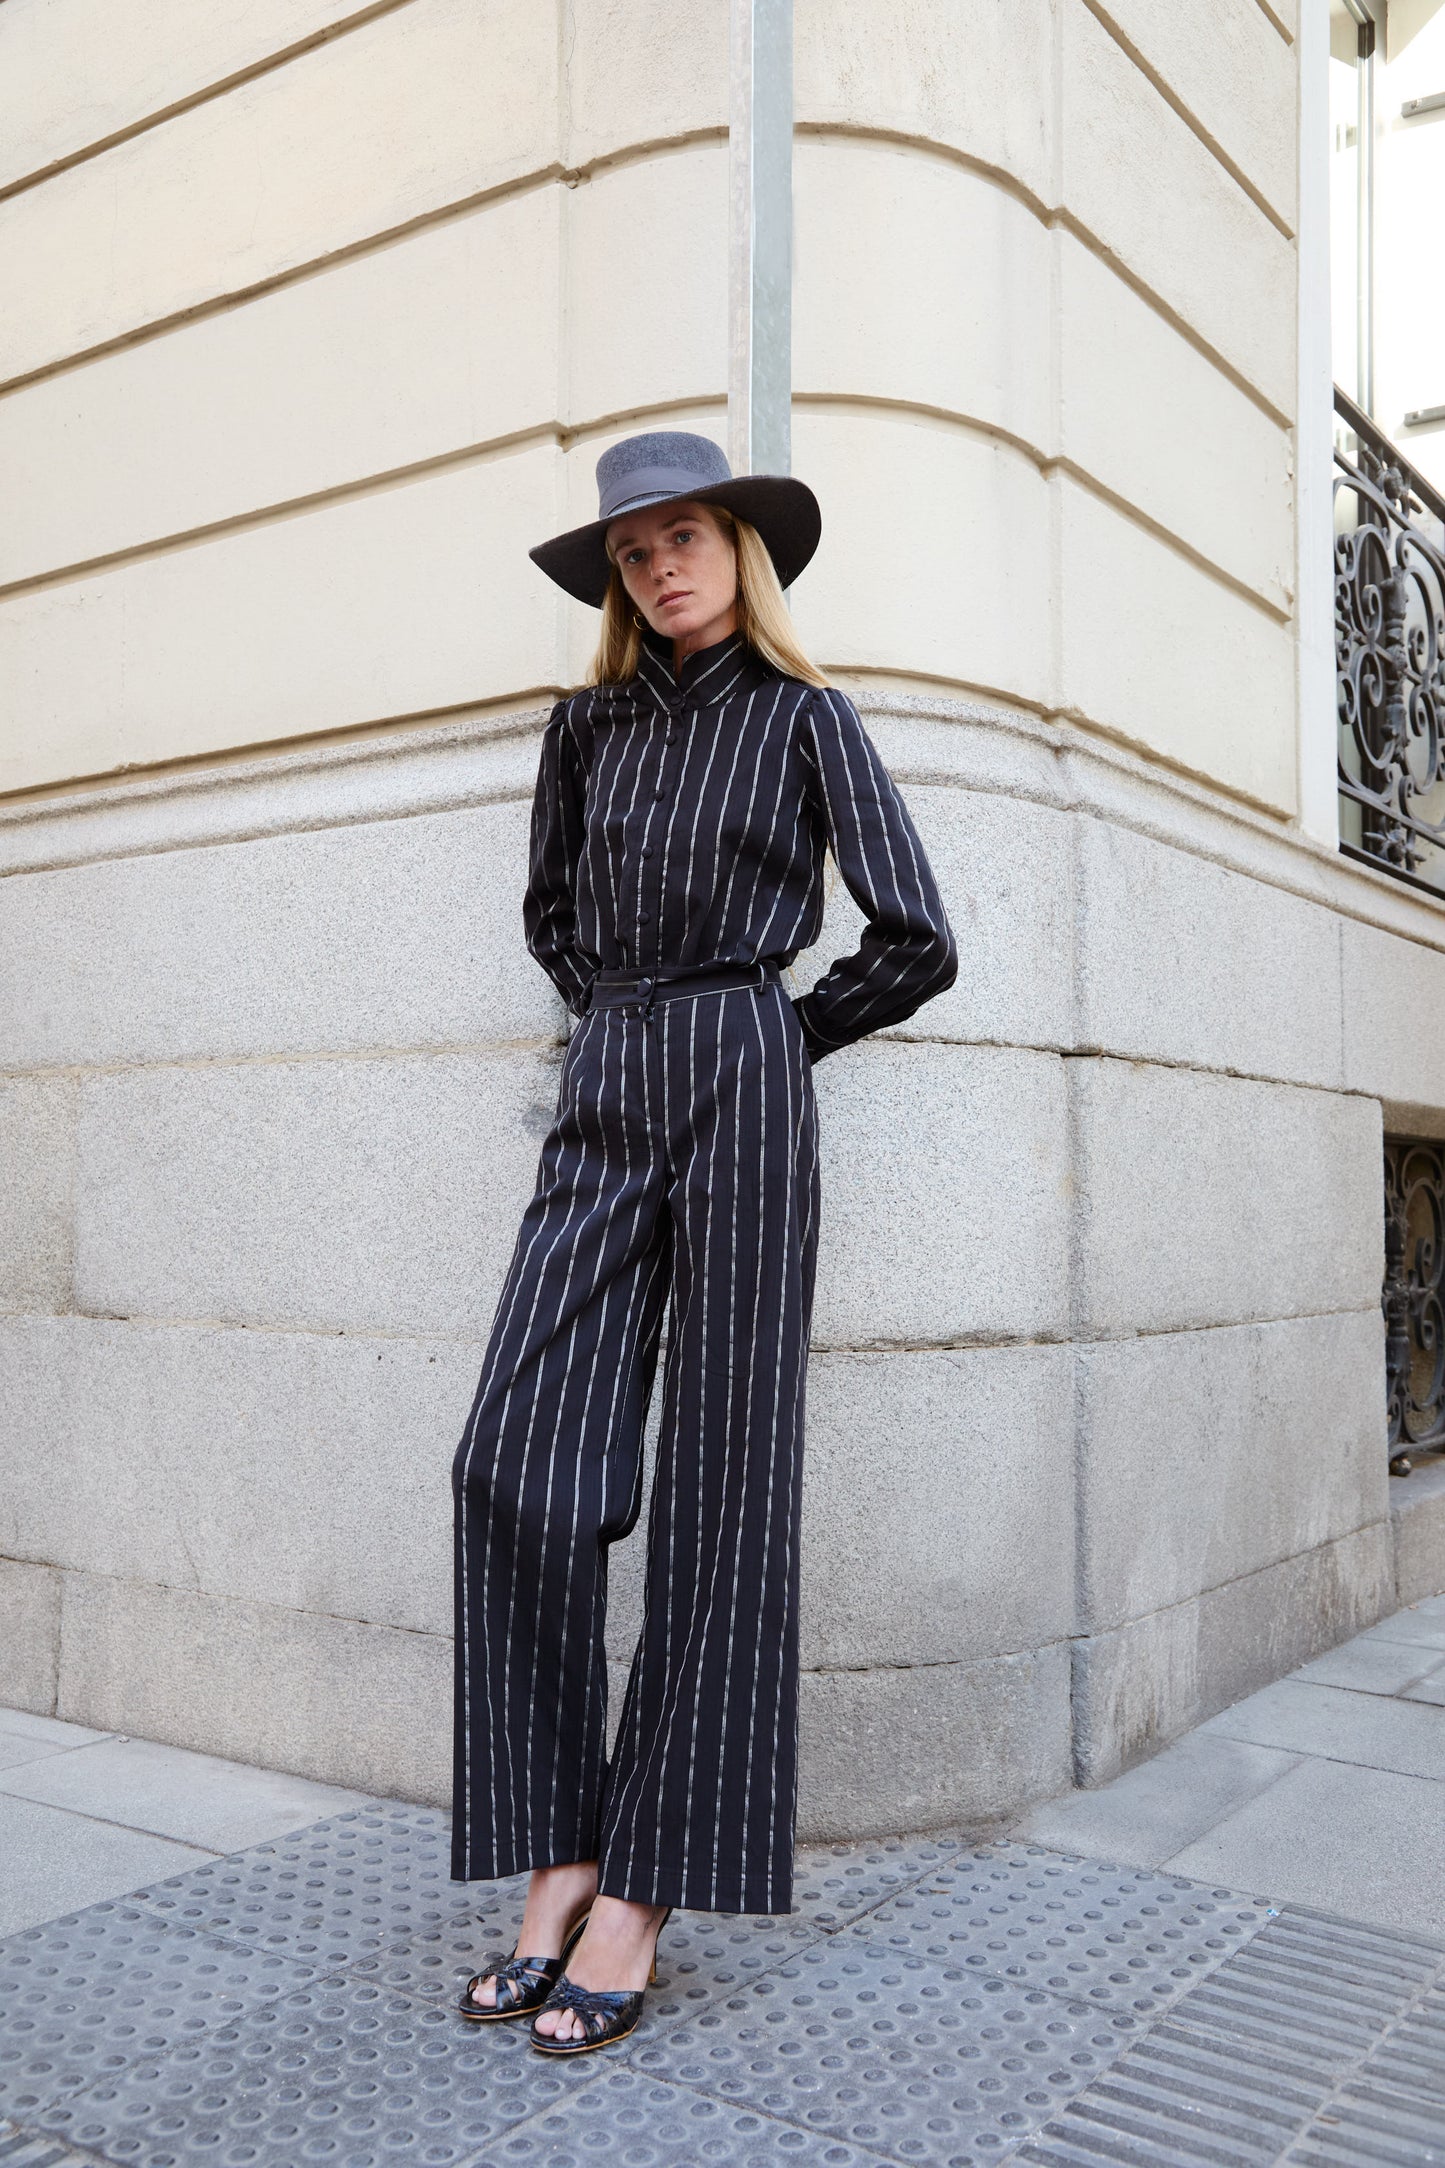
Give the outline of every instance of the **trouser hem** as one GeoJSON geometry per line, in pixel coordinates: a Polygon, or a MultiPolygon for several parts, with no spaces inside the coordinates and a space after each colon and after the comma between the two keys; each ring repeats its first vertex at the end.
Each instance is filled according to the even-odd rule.
{"type": "Polygon", "coordinates": [[[791,1882],[782,1886],[775,1881],[770,1887],[751,1885],[714,1888],[710,1879],[703,1881],[676,1874],[630,1875],[605,1871],[599,1877],[598,1894],[631,1902],[671,1906],[679,1910],[732,1915],[779,1916],[793,1911],[791,1882]]]}
{"type": "Polygon", "coordinates": [[[473,1846],[470,1867],[465,1865],[463,1852],[454,1846],[451,1856],[450,1880],[463,1883],[504,1880],[540,1869],[593,1862],[598,1855],[595,1843],[588,1850],[583,1839],[536,1849],[485,1852],[473,1846]]]}

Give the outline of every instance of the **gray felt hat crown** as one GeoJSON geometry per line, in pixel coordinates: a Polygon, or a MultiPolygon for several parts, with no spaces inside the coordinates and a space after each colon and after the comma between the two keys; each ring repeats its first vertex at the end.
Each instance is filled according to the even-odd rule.
{"type": "Polygon", "coordinates": [[[604,542],[608,525],[626,512],[682,499],[720,504],[756,528],[771,555],[781,586],[788,587],[812,558],[821,534],[821,512],[812,491],[794,477],[763,475],[733,477],[726,455],[711,439],[685,431],[653,431],[623,439],[603,453],[596,466],[600,516],[593,522],[537,545],[528,553],[544,572],[576,598],[600,608],[611,573],[604,542]]]}

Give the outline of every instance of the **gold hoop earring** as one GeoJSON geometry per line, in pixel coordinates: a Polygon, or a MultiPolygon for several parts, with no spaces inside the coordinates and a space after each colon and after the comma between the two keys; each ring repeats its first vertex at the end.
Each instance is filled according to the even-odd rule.
{"type": "Polygon", "coordinates": [[[640,629],[646,629],[646,622],[643,616],[635,608],[632,613],[633,624],[640,629]]]}

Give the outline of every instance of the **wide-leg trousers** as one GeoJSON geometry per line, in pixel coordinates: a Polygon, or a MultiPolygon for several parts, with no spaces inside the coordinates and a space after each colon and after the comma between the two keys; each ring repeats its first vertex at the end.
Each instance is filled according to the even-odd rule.
{"type": "Polygon", "coordinates": [[[772,1913],[790,1910],[796,1798],[799,1516],[806,1360],[818,1218],[817,1133],[809,1060],[791,1003],[771,969],[754,985],[615,1002],[602,987],[566,1047],[556,1114],[497,1311],[473,1408],[454,1461],[456,1633],[453,1878],[473,1879],[597,1857],[602,1894],[696,1909],[772,1913]],[[658,1454],[648,1521],[644,1619],[609,1760],[604,1639],[608,1545],[631,1530],[641,1509],[644,1427],[664,1314],[668,1324],[658,1454]]]}

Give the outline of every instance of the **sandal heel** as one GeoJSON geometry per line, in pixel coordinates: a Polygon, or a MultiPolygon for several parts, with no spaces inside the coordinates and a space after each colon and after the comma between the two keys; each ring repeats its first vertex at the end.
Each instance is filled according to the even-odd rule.
{"type": "Polygon", "coordinates": [[[661,1933],[666,1926],[672,1914],[673,1907],[669,1906],[663,1918],[659,1925],[654,1943],[654,1948],[650,1970],[649,1985],[656,1985],[658,1977],[657,1956],[657,1944],[660,1940],[661,1933]]]}

